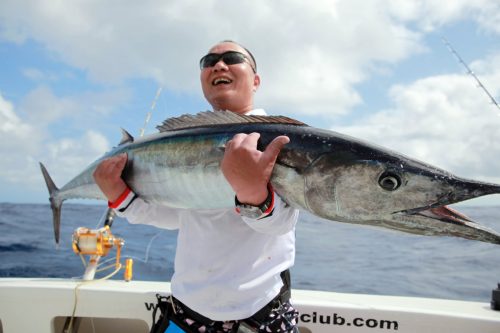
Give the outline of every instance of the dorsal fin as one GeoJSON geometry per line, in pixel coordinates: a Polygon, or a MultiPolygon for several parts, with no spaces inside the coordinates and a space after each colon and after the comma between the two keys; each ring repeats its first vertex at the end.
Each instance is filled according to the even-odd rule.
{"type": "Polygon", "coordinates": [[[291,118],[283,116],[270,116],[248,115],[242,115],[228,111],[205,111],[193,115],[187,114],[178,117],[166,119],[161,125],[157,126],[157,129],[161,132],[174,131],[184,129],[209,126],[239,124],[245,123],[276,124],[283,124],[301,126],[307,126],[306,124],[291,118]]]}
{"type": "Polygon", "coordinates": [[[122,145],[128,143],[132,143],[134,140],[133,136],[125,130],[126,129],[121,128],[122,135],[121,142],[120,140],[119,145],[122,145]]]}

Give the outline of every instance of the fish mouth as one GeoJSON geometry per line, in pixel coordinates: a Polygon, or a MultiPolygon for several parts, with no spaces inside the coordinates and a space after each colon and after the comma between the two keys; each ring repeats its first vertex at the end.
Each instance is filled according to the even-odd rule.
{"type": "Polygon", "coordinates": [[[432,207],[425,207],[417,208],[405,211],[401,211],[398,213],[403,213],[407,215],[416,215],[448,223],[458,224],[462,225],[468,222],[476,223],[472,219],[454,209],[447,206],[438,206],[432,207]]]}
{"type": "Polygon", "coordinates": [[[447,184],[453,189],[444,192],[432,201],[420,206],[392,212],[393,221],[398,221],[399,225],[395,229],[421,234],[432,235],[455,236],[500,245],[500,233],[476,222],[464,214],[456,210],[449,207],[449,205],[490,194],[496,194],[500,193],[500,185],[454,178],[447,184]]]}
{"type": "MultiPolygon", "coordinates": [[[[432,205],[428,206],[395,212],[393,214],[396,220],[405,220],[411,223],[419,224],[423,223],[428,229],[424,232],[415,232],[415,233],[432,235],[455,236],[472,240],[476,240],[490,243],[500,245],[500,234],[495,231],[474,221],[470,218],[462,213],[445,205],[432,205]]],[[[403,227],[402,229],[396,228],[403,231],[414,232],[403,227]]]]}
{"type": "Polygon", "coordinates": [[[448,197],[451,195],[450,194],[442,197],[436,202],[432,204],[420,207],[394,212],[393,214],[414,215],[420,216],[449,223],[459,224],[463,224],[466,222],[475,222],[465,215],[451,208],[442,202],[448,201],[443,198],[448,197]]]}

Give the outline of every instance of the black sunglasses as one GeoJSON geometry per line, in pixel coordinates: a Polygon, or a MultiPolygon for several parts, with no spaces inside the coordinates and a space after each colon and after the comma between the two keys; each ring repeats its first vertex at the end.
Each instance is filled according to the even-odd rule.
{"type": "Polygon", "coordinates": [[[251,62],[247,56],[240,52],[234,51],[228,51],[221,54],[215,53],[210,53],[201,58],[200,63],[200,69],[203,69],[215,66],[221,59],[226,65],[230,65],[239,64],[244,62],[248,62],[254,73],[256,72],[251,62]]]}

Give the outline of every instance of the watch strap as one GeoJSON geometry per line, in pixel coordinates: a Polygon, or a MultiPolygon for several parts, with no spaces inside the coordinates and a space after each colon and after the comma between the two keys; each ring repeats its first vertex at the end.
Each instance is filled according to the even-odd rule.
{"type": "Polygon", "coordinates": [[[271,215],[274,209],[275,197],[274,190],[271,184],[269,182],[267,186],[268,191],[268,195],[263,203],[257,206],[241,203],[238,199],[235,194],[235,208],[236,212],[243,216],[259,219],[271,215]]]}

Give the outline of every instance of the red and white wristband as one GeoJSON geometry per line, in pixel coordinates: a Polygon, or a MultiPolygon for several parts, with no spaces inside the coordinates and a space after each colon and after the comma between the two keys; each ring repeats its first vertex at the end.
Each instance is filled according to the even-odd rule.
{"type": "Polygon", "coordinates": [[[137,197],[137,196],[128,186],[124,191],[116,200],[112,202],[108,201],[108,207],[114,209],[118,209],[118,211],[122,212],[126,210],[130,205],[137,197]]]}

